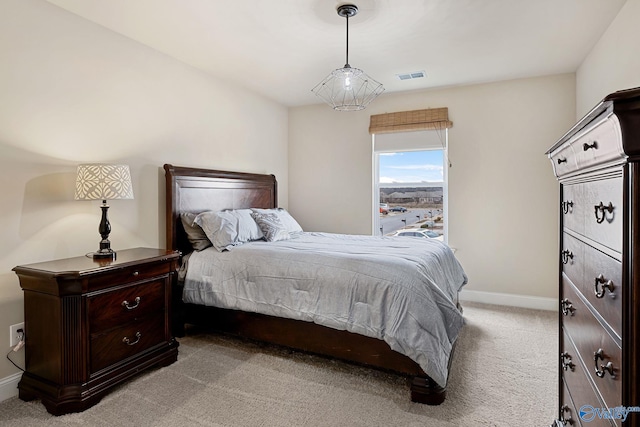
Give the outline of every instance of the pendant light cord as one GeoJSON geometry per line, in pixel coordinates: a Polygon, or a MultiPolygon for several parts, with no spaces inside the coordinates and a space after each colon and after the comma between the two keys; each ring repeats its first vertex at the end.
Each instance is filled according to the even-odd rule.
{"type": "Polygon", "coordinates": [[[346,14],[346,57],[345,68],[349,68],[350,67],[348,58],[349,54],[349,14],[346,14]]]}

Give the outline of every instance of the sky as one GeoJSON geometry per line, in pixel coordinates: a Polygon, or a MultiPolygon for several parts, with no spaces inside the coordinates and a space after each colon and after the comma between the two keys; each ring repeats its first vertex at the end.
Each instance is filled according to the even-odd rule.
{"type": "Polygon", "coordinates": [[[380,183],[405,183],[428,182],[443,182],[443,150],[429,150],[427,151],[411,151],[392,153],[380,153],[379,161],[380,173],[380,183]]]}

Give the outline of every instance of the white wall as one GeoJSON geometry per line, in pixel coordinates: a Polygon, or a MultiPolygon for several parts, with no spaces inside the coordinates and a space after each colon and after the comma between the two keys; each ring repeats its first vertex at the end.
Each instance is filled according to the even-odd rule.
{"type": "MultiPolygon", "coordinates": [[[[23,320],[22,294],[16,275],[10,270],[16,265],[83,254],[98,249],[99,202],[76,202],[73,197],[76,164],[83,162],[122,162],[131,165],[135,199],[110,201],[110,218],[113,230],[110,239],[115,250],[139,246],[162,247],[164,243],[164,190],[162,165],[169,162],[178,165],[275,174],[279,182],[280,205],[287,206],[288,182],[287,142],[288,110],[271,101],[208,76],[166,56],[78,17],[41,0],[1,0],[0,6],[0,177],[3,187],[0,217],[0,350],[8,351],[8,326],[23,320]]],[[[0,379],[18,371],[3,357],[0,363],[0,379]]]]}
{"type": "Polygon", "coordinates": [[[640,52],[638,42],[640,38],[640,0],[628,0],[623,7],[608,29],[585,59],[576,73],[577,113],[576,119],[581,118],[608,94],[619,90],[640,87],[640,52]]]}
{"type": "Polygon", "coordinates": [[[561,75],[421,92],[384,94],[363,111],[351,113],[335,112],[325,105],[291,108],[289,118],[289,191],[290,209],[305,229],[337,232],[370,234],[372,193],[371,140],[368,130],[370,114],[447,106],[453,126],[449,131],[449,154],[452,165],[449,171],[449,244],[457,249],[456,254],[469,276],[469,290],[554,298],[557,294],[558,225],[558,186],[545,153],[575,122],[575,79],[573,74],[561,75]]]}

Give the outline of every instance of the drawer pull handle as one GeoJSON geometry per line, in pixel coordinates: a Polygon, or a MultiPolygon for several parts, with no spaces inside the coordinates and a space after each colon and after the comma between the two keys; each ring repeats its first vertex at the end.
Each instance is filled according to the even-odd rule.
{"type": "Polygon", "coordinates": [[[134,271],[132,274],[134,275],[132,276],[138,276],[139,274],[139,272],[138,271],[134,271]]]}
{"type": "Polygon", "coordinates": [[[136,297],[134,301],[135,304],[134,305],[130,305],[130,303],[126,300],[124,300],[121,304],[122,306],[128,310],[132,310],[138,307],[140,303],[141,299],[140,297],[136,297]]]}
{"type": "Polygon", "coordinates": [[[566,316],[573,315],[573,313],[576,309],[572,304],[567,298],[566,298],[561,301],[561,310],[563,315],[566,316]]]}
{"type": "Polygon", "coordinates": [[[605,288],[610,292],[612,297],[614,296],[613,292],[615,287],[612,280],[608,280],[601,274],[595,278],[595,296],[598,298],[603,298],[605,294],[605,288]],[[599,285],[601,285],[602,289],[599,289],[599,285]]]}
{"type": "Polygon", "coordinates": [[[571,417],[571,410],[568,405],[564,404],[561,408],[560,420],[563,424],[564,425],[572,425],[575,423],[574,422],[571,417]],[[565,418],[564,412],[568,412],[569,414],[568,418],[565,418]]]}
{"type": "Polygon", "coordinates": [[[574,256],[573,253],[571,251],[567,250],[563,250],[561,254],[563,264],[567,264],[571,258],[572,261],[574,256]]]}
{"type": "Polygon", "coordinates": [[[135,341],[129,341],[131,340],[127,337],[124,337],[122,341],[126,344],[130,346],[136,345],[140,340],[141,338],[141,334],[139,331],[135,333],[136,339],[135,341]]]}
{"type": "Polygon", "coordinates": [[[573,201],[567,201],[561,203],[561,207],[564,214],[565,214],[569,213],[573,206],[573,201]]]}
{"type": "Polygon", "coordinates": [[[591,144],[585,143],[583,145],[583,151],[587,151],[590,149],[598,150],[598,146],[597,141],[595,141],[591,144]]]}
{"type": "Polygon", "coordinates": [[[559,158],[558,157],[557,162],[560,166],[560,164],[565,163],[567,162],[567,158],[566,157],[564,158],[559,158]]]}
{"type": "Polygon", "coordinates": [[[601,359],[604,361],[605,355],[604,357],[604,352],[602,348],[599,348],[594,354],[595,371],[597,376],[600,378],[603,378],[607,371],[610,375],[610,376],[615,378],[615,369],[611,361],[607,362],[607,364],[598,366],[598,360],[601,359]]]}
{"type": "Polygon", "coordinates": [[[571,370],[573,373],[575,369],[575,365],[572,363],[572,359],[571,356],[567,353],[562,351],[561,355],[561,359],[562,369],[565,371],[571,370]],[[564,360],[567,359],[566,361],[564,360]]]}
{"type": "Polygon", "coordinates": [[[596,220],[598,224],[602,223],[605,219],[606,214],[605,211],[611,213],[613,213],[614,207],[611,202],[606,207],[601,201],[600,204],[594,206],[596,220]]]}

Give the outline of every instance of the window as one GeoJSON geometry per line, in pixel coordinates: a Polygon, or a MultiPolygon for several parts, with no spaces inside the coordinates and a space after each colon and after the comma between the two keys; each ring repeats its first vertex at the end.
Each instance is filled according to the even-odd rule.
{"type": "MultiPolygon", "coordinates": [[[[373,135],[373,186],[374,192],[373,235],[387,235],[402,229],[417,228],[430,231],[426,236],[433,237],[443,236],[445,242],[448,228],[447,223],[447,129],[391,133],[373,135]],[[380,208],[384,204],[388,213],[383,214],[380,208]]],[[[414,233],[420,236],[424,234],[414,233]]]]}

